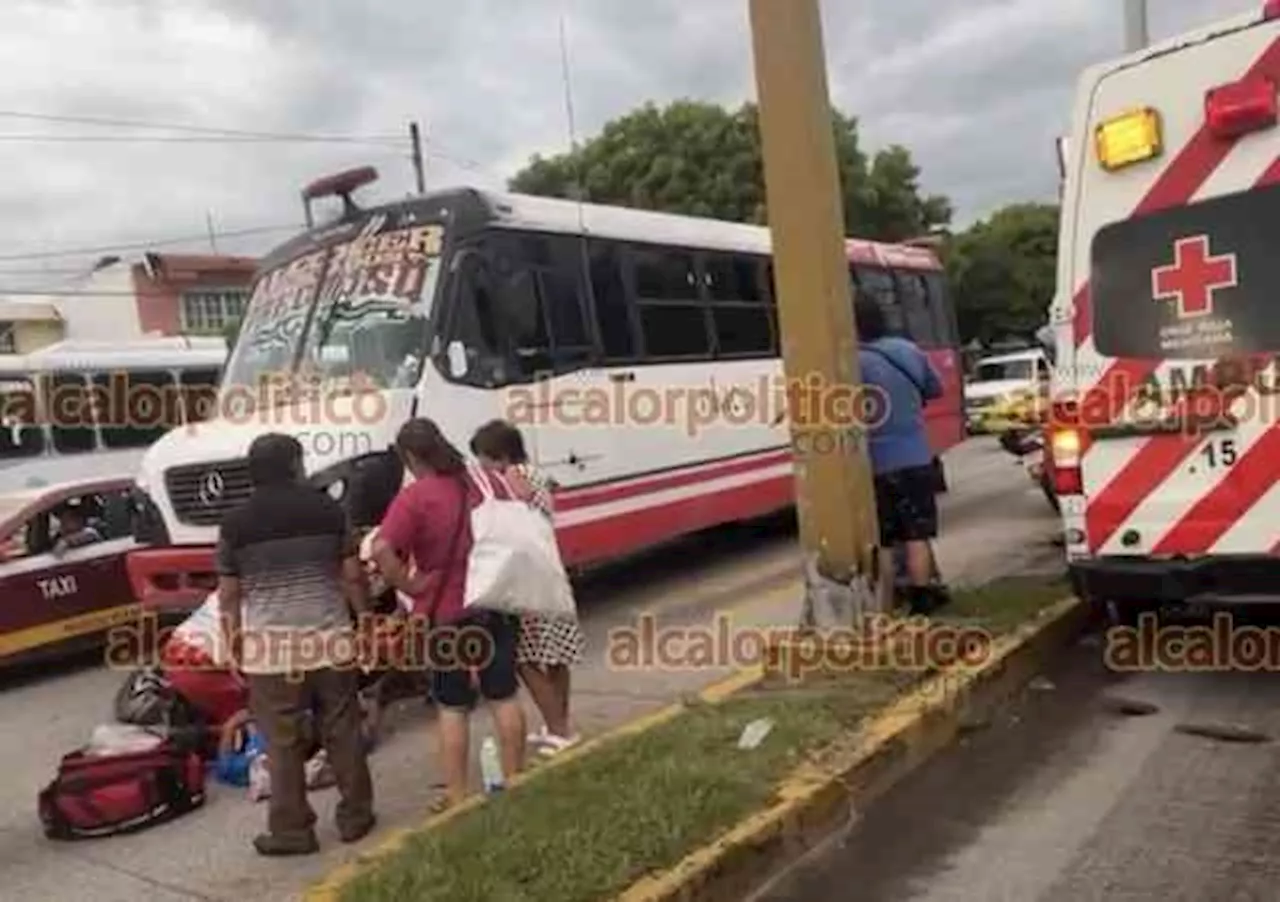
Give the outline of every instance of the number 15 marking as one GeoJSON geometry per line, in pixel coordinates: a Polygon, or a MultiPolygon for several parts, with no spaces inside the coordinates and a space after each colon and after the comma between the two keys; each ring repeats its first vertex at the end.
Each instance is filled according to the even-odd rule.
{"type": "Polygon", "coordinates": [[[1224,467],[1230,467],[1238,461],[1238,455],[1234,439],[1221,439],[1210,441],[1204,448],[1201,453],[1210,469],[1218,469],[1224,467]]]}

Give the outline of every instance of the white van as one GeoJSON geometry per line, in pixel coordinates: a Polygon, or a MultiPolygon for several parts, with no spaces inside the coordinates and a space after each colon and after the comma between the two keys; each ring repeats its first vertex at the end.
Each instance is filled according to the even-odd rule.
{"type": "Polygon", "coordinates": [[[976,363],[973,375],[966,382],[964,393],[966,420],[970,433],[1000,433],[1021,424],[1018,419],[1022,411],[1034,406],[1050,377],[1050,365],[1044,350],[1036,348],[981,359],[976,363]]]}
{"type": "Polygon", "coordinates": [[[1258,2],[1257,10],[1089,69],[1079,82],[1062,209],[1056,301],[1053,312],[1057,351],[1050,464],[1063,512],[1069,566],[1078,592],[1124,623],[1152,607],[1209,610],[1280,601],[1280,381],[1277,377],[1280,326],[1273,299],[1280,273],[1274,238],[1280,231],[1280,138],[1276,98],[1280,76],[1280,1],[1258,2]]]}

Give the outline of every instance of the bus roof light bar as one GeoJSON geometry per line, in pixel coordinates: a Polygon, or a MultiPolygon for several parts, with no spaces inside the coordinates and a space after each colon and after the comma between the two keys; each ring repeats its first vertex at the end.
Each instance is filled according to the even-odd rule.
{"type": "Polygon", "coordinates": [[[359,214],[360,210],[351,199],[351,194],[360,188],[377,180],[379,176],[375,166],[365,166],[343,171],[314,181],[302,191],[302,195],[307,227],[311,229],[314,225],[311,202],[321,197],[340,196],[343,202],[342,220],[359,214]]]}

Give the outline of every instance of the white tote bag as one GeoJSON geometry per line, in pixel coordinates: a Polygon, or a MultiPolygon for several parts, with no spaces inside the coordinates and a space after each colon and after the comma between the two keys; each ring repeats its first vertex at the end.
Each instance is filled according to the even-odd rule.
{"type": "Polygon", "coordinates": [[[521,500],[496,498],[486,473],[471,464],[468,472],[482,495],[482,501],[471,513],[472,546],[467,565],[464,606],[470,610],[488,610],[511,614],[537,614],[552,617],[573,617],[576,610],[573,594],[558,548],[553,527],[543,515],[521,500]]]}

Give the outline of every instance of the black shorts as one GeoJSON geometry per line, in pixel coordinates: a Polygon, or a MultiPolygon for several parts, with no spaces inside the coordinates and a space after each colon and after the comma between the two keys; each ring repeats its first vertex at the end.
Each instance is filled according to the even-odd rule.
{"type": "Polygon", "coordinates": [[[938,517],[935,491],[938,477],[932,464],[877,475],[874,480],[877,510],[882,547],[890,547],[903,542],[931,540],[937,537],[938,517]]]}
{"type": "Polygon", "coordinates": [[[516,655],[519,621],[515,617],[494,613],[473,614],[455,623],[442,626],[430,632],[431,695],[441,707],[470,710],[475,707],[480,697],[496,702],[513,698],[518,692],[516,655]]]}

